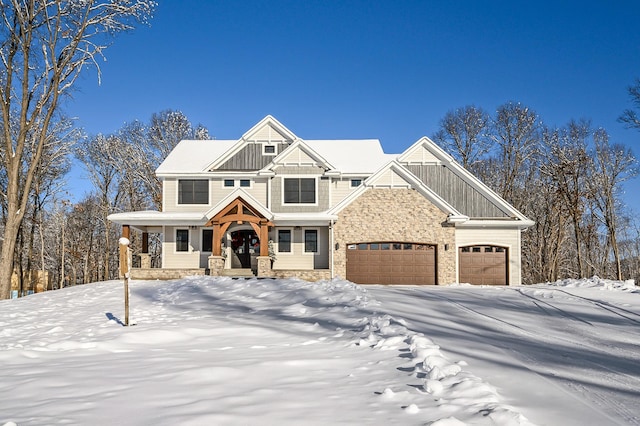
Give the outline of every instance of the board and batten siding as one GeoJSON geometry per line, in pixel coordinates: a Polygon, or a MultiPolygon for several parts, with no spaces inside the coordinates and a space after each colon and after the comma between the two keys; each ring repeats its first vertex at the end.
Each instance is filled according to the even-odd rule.
{"type": "Polygon", "coordinates": [[[455,235],[456,247],[455,251],[456,255],[456,268],[458,278],[459,276],[459,260],[458,255],[460,247],[476,245],[489,245],[505,247],[508,249],[508,271],[509,285],[521,285],[521,231],[517,229],[473,228],[462,228],[456,227],[455,235]]]}
{"type": "Polygon", "coordinates": [[[298,270],[329,269],[329,232],[328,227],[302,227],[299,230],[294,227],[277,227],[269,233],[269,237],[274,243],[274,248],[276,252],[276,259],[273,264],[273,270],[298,270]],[[305,252],[304,237],[304,231],[314,229],[318,231],[318,249],[317,253],[309,253],[305,252]],[[285,253],[279,252],[278,241],[278,230],[290,230],[292,235],[291,252],[285,253]]]}
{"type": "Polygon", "coordinates": [[[475,188],[455,173],[445,165],[426,164],[416,165],[409,164],[404,166],[408,169],[427,186],[439,195],[461,213],[472,218],[502,218],[509,217],[508,213],[504,211],[498,206],[493,203],[475,188]]]}
{"type": "Polygon", "coordinates": [[[266,144],[276,146],[276,154],[279,153],[286,148],[287,144],[285,143],[247,143],[242,149],[231,158],[216,169],[218,171],[254,171],[263,169],[266,166],[273,160],[274,155],[263,155],[263,146],[266,144]]]}
{"type": "Polygon", "coordinates": [[[198,250],[200,246],[200,228],[196,229],[190,229],[187,227],[175,227],[165,226],[163,232],[164,236],[164,240],[162,244],[163,258],[163,268],[174,269],[191,269],[200,267],[200,251],[198,250]],[[176,252],[176,246],[175,241],[176,233],[176,229],[189,229],[189,252],[176,252]]]}

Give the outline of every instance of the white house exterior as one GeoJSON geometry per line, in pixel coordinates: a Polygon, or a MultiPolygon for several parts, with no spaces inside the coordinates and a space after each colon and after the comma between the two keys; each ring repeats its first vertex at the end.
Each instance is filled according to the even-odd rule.
{"type": "Polygon", "coordinates": [[[520,232],[533,223],[458,164],[453,158],[427,138],[422,138],[400,155],[384,154],[379,140],[302,140],[272,117],[267,116],[237,140],[185,140],[180,142],[155,172],[163,184],[163,211],[113,213],[108,219],[122,225],[125,235],[133,228],[143,232],[143,239],[151,232],[163,234],[162,270],[151,271],[147,261],[132,275],[142,277],[181,275],[206,272],[212,275],[254,275],[266,277],[297,277],[309,280],[326,279],[339,276],[358,283],[405,284],[448,284],[456,282],[479,284],[521,284],[520,232]]]}

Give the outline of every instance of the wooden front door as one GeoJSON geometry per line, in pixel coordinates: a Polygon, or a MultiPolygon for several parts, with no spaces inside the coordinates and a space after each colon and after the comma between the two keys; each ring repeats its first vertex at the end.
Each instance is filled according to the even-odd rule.
{"type": "Polygon", "coordinates": [[[239,230],[231,233],[232,242],[231,246],[235,257],[240,262],[232,262],[232,268],[241,268],[246,269],[251,268],[251,261],[252,255],[257,256],[260,252],[260,245],[258,235],[252,230],[239,230]]]}

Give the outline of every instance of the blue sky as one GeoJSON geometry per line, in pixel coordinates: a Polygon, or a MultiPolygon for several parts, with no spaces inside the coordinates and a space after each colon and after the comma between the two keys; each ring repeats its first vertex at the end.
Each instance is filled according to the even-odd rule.
{"type": "MultiPolygon", "coordinates": [[[[640,74],[640,2],[550,1],[523,2],[517,1],[229,1],[161,0],[151,25],[117,37],[105,54],[107,61],[102,63],[102,84],[98,86],[96,73],[88,69],[65,108],[89,134],[110,133],[136,118],[146,122],[153,113],[167,109],[182,110],[194,124],[203,123],[217,139],[236,139],[267,114],[271,114],[301,138],[379,138],[388,153],[400,153],[420,137],[433,135],[446,111],[473,104],[491,112],[507,101],[521,102],[536,111],[547,125],[563,125],[571,119],[590,118],[595,126],[607,128],[614,141],[628,145],[640,157],[640,132],[626,129],[615,120],[630,103],[626,89],[640,74]]],[[[638,179],[626,188],[634,210],[640,211],[638,179]]],[[[69,177],[71,190],[79,197],[81,172],[77,170],[69,177]]]]}

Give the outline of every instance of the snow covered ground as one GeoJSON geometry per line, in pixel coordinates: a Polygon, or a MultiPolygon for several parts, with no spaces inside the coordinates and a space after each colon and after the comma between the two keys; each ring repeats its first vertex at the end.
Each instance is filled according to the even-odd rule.
{"type": "Polygon", "coordinates": [[[469,287],[358,286],[342,280],[312,283],[296,280],[234,280],[226,278],[195,277],[172,281],[131,281],[131,318],[137,325],[123,328],[122,281],[103,282],[39,294],[20,299],[0,301],[0,425],[102,424],[135,425],[299,425],[342,424],[373,425],[577,425],[640,424],[640,291],[631,284],[594,279],[521,287],[469,287]]]}

